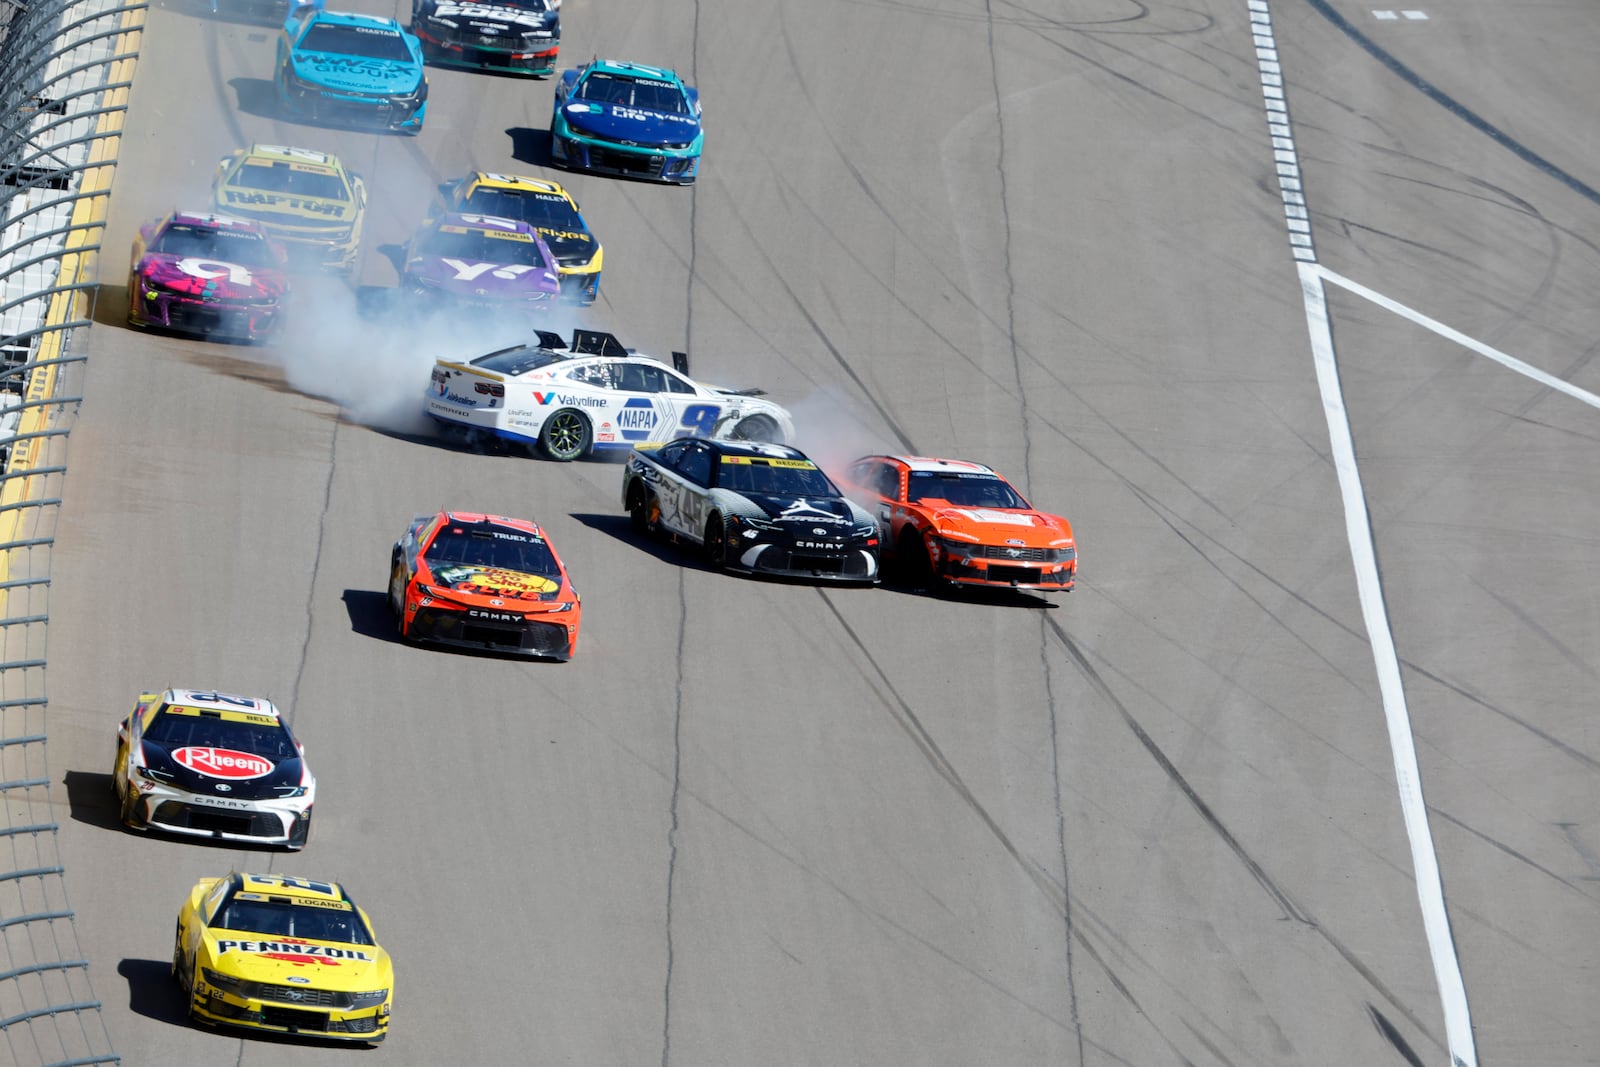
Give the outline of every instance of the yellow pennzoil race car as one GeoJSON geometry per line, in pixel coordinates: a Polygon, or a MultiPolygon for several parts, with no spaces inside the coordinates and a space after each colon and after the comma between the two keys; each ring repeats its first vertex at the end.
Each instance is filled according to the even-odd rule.
{"type": "Polygon", "coordinates": [[[178,915],[171,973],[187,995],[190,1019],[205,1025],[238,1027],[331,1040],[376,1043],[387,1037],[394,986],[391,958],[375,941],[367,916],[338,884],[285,876],[232,873],[222,878],[202,878],[191,890],[178,915]]]}

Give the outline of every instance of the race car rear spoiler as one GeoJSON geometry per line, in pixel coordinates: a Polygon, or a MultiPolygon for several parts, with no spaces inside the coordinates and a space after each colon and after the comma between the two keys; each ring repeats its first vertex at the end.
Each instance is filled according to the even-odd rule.
{"type": "MultiPolygon", "coordinates": [[[[552,331],[535,330],[540,347],[552,351],[569,351],[575,355],[597,355],[618,358],[626,357],[631,352],[610,332],[581,329],[575,329],[570,344],[559,334],[552,331]]],[[[679,373],[688,374],[688,356],[686,352],[672,351],[672,365],[679,373]]]]}

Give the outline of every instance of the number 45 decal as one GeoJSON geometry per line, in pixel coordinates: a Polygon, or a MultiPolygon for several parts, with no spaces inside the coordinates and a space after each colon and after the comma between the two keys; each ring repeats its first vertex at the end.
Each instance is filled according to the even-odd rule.
{"type": "Polygon", "coordinates": [[[685,409],[679,426],[697,435],[707,437],[713,437],[723,406],[714,404],[693,404],[685,409]]]}

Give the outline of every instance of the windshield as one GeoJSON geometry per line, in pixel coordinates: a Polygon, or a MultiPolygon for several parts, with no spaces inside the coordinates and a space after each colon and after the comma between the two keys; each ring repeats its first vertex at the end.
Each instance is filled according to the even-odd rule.
{"type": "Polygon", "coordinates": [[[151,252],[183,257],[195,257],[251,267],[270,267],[275,265],[266,241],[260,234],[225,230],[174,223],[165,229],[150,248],[151,252]]]}
{"type": "Polygon", "coordinates": [[[564,355],[546,349],[521,346],[498,351],[472,360],[471,365],[514,377],[533,370],[544,367],[564,359],[564,355]]]}
{"type": "Polygon", "coordinates": [[[412,63],[412,56],[400,34],[391,30],[365,26],[331,24],[319,22],[308,31],[296,46],[297,51],[356,56],[405,63],[412,63]]]}
{"type": "Polygon", "coordinates": [[[214,928],[277,937],[338,942],[361,945],[373,945],[374,941],[351,905],[319,900],[314,904],[297,904],[285,899],[263,899],[257,894],[236,893],[219,911],[210,925],[214,928]]]}
{"type": "Polygon", "coordinates": [[[348,199],[345,183],[337,173],[311,170],[284,162],[251,162],[242,164],[229,183],[233,187],[299,196],[343,201],[348,199]]]}
{"type": "Polygon", "coordinates": [[[582,219],[565,198],[554,194],[510,189],[480,187],[467,198],[463,211],[470,213],[523,221],[536,228],[578,233],[585,229],[582,219]]]}
{"type": "Polygon", "coordinates": [[[224,717],[218,713],[194,713],[165,711],[143,732],[143,740],[160,744],[170,749],[185,747],[206,747],[228,749],[260,755],[274,761],[298,758],[299,752],[287,730],[278,722],[266,716],[224,717]]]}
{"type": "Polygon", "coordinates": [[[578,92],[579,98],[592,101],[633,107],[652,111],[684,115],[689,114],[688,104],[681,90],[671,82],[650,79],[620,76],[596,71],[585,78],[578,92]]]}
{"type": "Polygon", "coordinates": [[[809,461],[723,454],[719,462],[718,486],[739,492],[783,496],[839,496],[837,489],[824,473],[809,461]]]}
{"type": "Polygon", "coordinates": [[[498,236],[487,231],[452,227],[442,227],[426,233],[418,242],[415,253],[423,256],[456,258],[470,261],[548,267],[538,242],[521,235],[510,237],[498,236]]]}
{"type": "Polygon", "coordinates": [[[442,529],[425,553],[424,558],[435,572],[450,564],[508,571],[559,580],[560,568],[552,551],[543,539],[524,532],[501,527],[479,526],[453,526],[442,529]]]}
{"type": "Polygon", "coordinates": [[[1029,505],[1006,481],[994,475],[923,471],[913,471],[910,475],[907,501],[915,503],[926,499],[947,501],[951,504],[959,506],[1007,509],[1028,509],[1029,505]]]}

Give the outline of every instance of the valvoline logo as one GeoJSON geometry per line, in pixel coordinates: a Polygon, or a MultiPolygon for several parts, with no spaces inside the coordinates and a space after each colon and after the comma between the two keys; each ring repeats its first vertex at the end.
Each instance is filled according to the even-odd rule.
{"type": "Polygon", "coordinates": [[[185,747],[174,751],[173,758],[182,766],[209,777],[242,780],[254,779],[270,774],[275,766],[273,762],[255,754],[213,747],[185,747]]]}
{"type": "Polygon", "coordinates": [[[644,398],[631,398],[616,415],[616,423],[625,441],[647,441],[659,418],[652,401],[644,398]]]}

